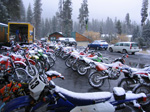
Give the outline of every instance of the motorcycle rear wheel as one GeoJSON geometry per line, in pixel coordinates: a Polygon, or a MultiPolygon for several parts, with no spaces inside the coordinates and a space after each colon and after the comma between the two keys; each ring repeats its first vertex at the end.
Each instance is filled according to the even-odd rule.
{"type": "Polygon", "coordinates": [[[98,79],[99,77],[103,77],[103,76],[102,72],[97,72],[97,71],[93,73],[89,76],[88,81],[91,86],[95,88],[97,88],[101,87],[104,83],[104,79],[100,79],[102,80],[98,79]]]}
{"type": "MultiPolygon", "coordinates": [[[[133,89],[133,93],[145,93],[147,96],[147,98],[145,102],[141,101],[137,101],[142,105],[146,105],[143,107],[147,108],[147,106],[145,106],[150,104],[150,87],[146,85],[140,84],[138,86],[133,89]]],[[[149,107],[149,109],[150,109],[150,108],[149,107]]]]}
{"type": "Polygon", "coordinates": [[[127,91],[131,90],[135,87],[130,86],[134,84],[135,84],[133,80],[129,78],[125,78],[121,79],[122,80],[118,83],[118,87],[122,87],[123,88],[127,91]]]}

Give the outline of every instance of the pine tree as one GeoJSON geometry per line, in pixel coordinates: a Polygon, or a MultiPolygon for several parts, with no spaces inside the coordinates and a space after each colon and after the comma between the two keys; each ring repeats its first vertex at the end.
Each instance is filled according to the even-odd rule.
{"type": "Polygon", "coordinates": [[[121,35],[122,33],[122,29],[120,20],[118,20],[116,24],[117,33],[121,35]]]}
{"type": "Polygon", "coordinates": [[[20,8],[21,0],[0,0],[3,2],[4,6],[6,6],[8,12],[9,18],[10,16],[11,21],[19,21],[21,17],[20,14],[20,8]]]}
{"type": "Polygon", "coordinates": [[[133,32],[132,36],[133,34],[132,39],[132,41],[137,41],[137,40],[140,36],[140,31],[139,26],[135,26],[133,32]]]}
{"type": "Polygon", "coordinates": [[[63,26],[62,24],[63,28],[62,31],[64,35],[65,33],[65,36],[71,36],[72,28],[72,23],[73,25],[72,20],[72,6],[71,8],[72,3],[71,0],[66,0],[65,2],[64,0],[63,9],[63,26]]]}
{"type": "Polygon", "coordinates": [[[79,17],[78,15],[79,23],[81,28],[81,32],[82,31],[86,29],[87,31],[88,25],[87,27],[88,23],[88,15],[89,17],[88,12],[89,14],[88,7],[87,0],[83,0],[83,4],[82,2],[81,7],[79,10],[79,17]]]}
{"type": "Polygon", "coordinates": [[[142,9],[141,10],[141,14],[142,18],[141,23],[142,27],[144,25],[148,15],[147,10],[148,12],[148,0],[143,0],[142,9]]]}
{"type": "Polygon", "coordinates": [[[29,4],[27,11],[27,22],[28,22],[32,23],[33,21],[32,22],[33,16],[33,14],[31,8],[31,4],[29,4]]]}
{"type": "Polygon", "coordinates": [[[21,22],[25,22],[26,21],[26,17],[25,8],[23,3],[22,0],[20,2],[20,20],[21,22]]]}
{"type": "Polygon", "coordinates": [[[40,36],[41,30],[41,21],[42,7],[41,9],[42,5],[41,0],[35,0],[34,5],[34,25],[36,30],[35,31],[35,32],[37,39],[41,39],[40,38],[41,34],[40,36]]]}
{"type": "Polygon", "coordinates": [[[143,27],[142,36],[144,38],[145,44],[146,45],[149,47],[150,47],[150,21],[148,19],[146,23],[143,27]]]}
{"type": "Polygon", "coordinates": [[[125,19],[126,32],[127,34],[131,34],[131,22],[130,18],[129,13],[127,13],[125,19]]]}
{"type": "Polygon", "coordinates": [[[7,23],[9,18],[8,12],[6,7],[5,7],[1,1],[0,2],[0,22],[3,23],[7,23]]]}

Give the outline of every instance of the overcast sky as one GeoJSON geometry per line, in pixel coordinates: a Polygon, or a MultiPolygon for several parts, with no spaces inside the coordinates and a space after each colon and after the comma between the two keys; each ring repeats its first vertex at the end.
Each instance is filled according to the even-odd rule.
{"type": "MultiPolygon", "coordinates": [[[[142,3],[143,0],[88,0],[89,18],[90,20],[94,18],[95,19],[101,20],[104,19],[104,20],[108,17],[112,18],[114,21],[115,17],[116,17],[122,21],[125,20],[125,17],[128,12],[130,16],[130,19],[133,21],[137,21],[135,22],[140,23],[141,19],[141,14],[140,16],[141,11],[142,3]]],[[[52,18],[58,10],[58,6],[59,0],[41,0],[42,2],[42,9],[43,9],[42,13],[42,17],[52,18]]],[[[79,9],[83,0],[72,0],[73,12],[72,18],[76,21],[79,14],[79,9]]],[[[23,0],[26,10],[30,2],[33,9],[33,6],[34,0],[23,0]]],[[[148,13],[150,12],[149,10],[148,13]]],[[[149,7],[150,9],[150,6],[149,7]]]]}

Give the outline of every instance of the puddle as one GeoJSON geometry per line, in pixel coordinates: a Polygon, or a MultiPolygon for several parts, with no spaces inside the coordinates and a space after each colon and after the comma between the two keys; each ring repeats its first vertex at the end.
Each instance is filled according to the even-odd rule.
{"type": "Polygon", "coordinates": [[[134,62],[130,62],[126,64],[130,66],[130,67],[139,68],[145,68],[143,67],[147,64],[143,64],[134,62]]]}

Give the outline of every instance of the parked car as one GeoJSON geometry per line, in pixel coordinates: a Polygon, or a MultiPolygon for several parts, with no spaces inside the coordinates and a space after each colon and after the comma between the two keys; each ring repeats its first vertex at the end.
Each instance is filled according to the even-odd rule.
{"type": "Polygon", "coordinates": [[[131,54],[129,53],[134,54],[136,53],[134,52],[139,52],[139,47],[137,43],[135,42],[119,42],[113,45],[110,45],[108,48],[109,51],[112,52],[117,52],[126,53],[131,54]]]}
{"type": "Polygon", "coordinates": [[[96,49],[98,50],[101,49],[107,50],[108,46],[108,43],[104,40],[96,40],[91,43],[87,45],[89,46],[87,47],[96,49]]]}
{"type": "Polygon", "coordinates": [[[72,37],[59,37],[56,41],[56,42],[60,42],[65,44],[66,45],[73,46],[71,45],[77,46],[77,44],[76,40],[72,37]]]}

